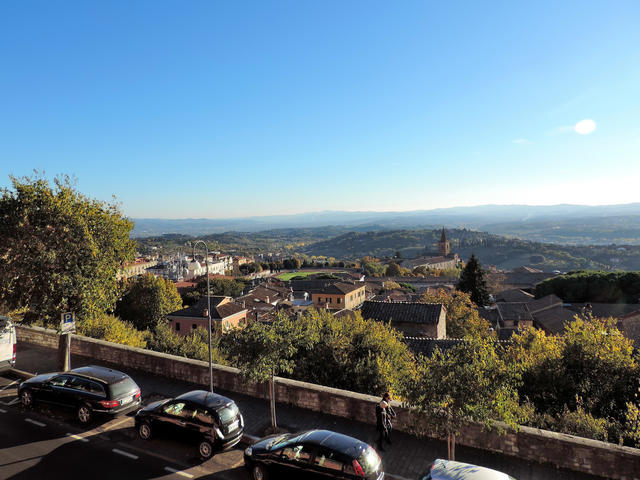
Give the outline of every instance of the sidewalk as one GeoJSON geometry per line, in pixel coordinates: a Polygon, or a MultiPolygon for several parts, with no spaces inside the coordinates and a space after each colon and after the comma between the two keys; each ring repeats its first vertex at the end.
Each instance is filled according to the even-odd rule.
{"type": "MultiPolygon", "coordinates": [[[[434,458],[447,458],[446,442],[419,438],[400,432],[393,432],[393,445],[386,447],[386,452],[380,452],[389,478],[419,480],[427,471],[434,458]]],[[[519,480],[600,480],[600,477],[564,470],[482,450],[456,445],[456,460],[481,465],[503,471],[519,480]]],[[[278,426],[293,431],[316,428],[332,430],[358,438],[372,445],[376,435],[375,426],[278,403],[276,410],[278,426]]],[[[193,389],[207,389],[202,385],[195,385],[128,369],[121,366],[113,366],[132,376],[141,388],[145,402],[177,395],[193,389]]],[[[214,391],[234,399],[244,416],[247,434],[258,437],[270,423],[268,401],[216,389],[214,380],[214,391]]],[[[29,344],[19,343],[16,368],[33,373],[45,373],[57,370],[57,351],[29,344]]],[[[72,368],[96,363],[90,359],[73,355],[71,362],[72,368]]]]}

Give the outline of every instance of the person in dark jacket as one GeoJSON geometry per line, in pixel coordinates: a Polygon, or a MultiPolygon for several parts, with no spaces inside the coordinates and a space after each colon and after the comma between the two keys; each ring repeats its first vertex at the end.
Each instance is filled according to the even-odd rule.
{"type": "Polygon", "coordinates": [[[387,391],[383,396],[381,400],[376,406],[376,429],[378,433],[378,437],[376,441],[380,451],[385,451],[384,446],[384,441],[391,445],[391,440],[390,436],[392,428],[391,421],[396,415],[391,406],[391,396],[387,391]]]}

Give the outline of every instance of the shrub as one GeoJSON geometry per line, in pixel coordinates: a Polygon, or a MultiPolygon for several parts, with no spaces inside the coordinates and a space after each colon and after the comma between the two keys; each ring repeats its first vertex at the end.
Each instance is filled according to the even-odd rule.
{"type": "Polygon", "coordinates": [[[121,320],[113,315],[103,314],[99,314],[88,319],[82,320],[78,322],[78,332],[82,335],[107,341],[140,348],[145,348],[147,344],[146,340],[148,332],[138,331],[131,323],[121,320]]]}

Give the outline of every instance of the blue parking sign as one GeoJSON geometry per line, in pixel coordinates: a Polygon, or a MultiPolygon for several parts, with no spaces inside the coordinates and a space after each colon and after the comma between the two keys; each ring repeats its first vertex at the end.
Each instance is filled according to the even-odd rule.
{"type": "Polygon", "coordinates": [[[61,314],[61,333],[64,334],[75,332],[75,316],[73,312],[66,312],[61,314]]]}

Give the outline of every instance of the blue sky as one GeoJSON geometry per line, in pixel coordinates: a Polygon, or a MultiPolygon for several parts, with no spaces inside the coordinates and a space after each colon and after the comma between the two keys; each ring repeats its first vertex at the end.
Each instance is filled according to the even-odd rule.
{"type": "Polygon", "coordinates": [[[217,218],[333,210],[407,210],[482,204],[610,204],[640,201],[640,1],[435,2],[169,2],[129,2],[1,2],[0,11],[0,186],[7,186],[9,174],[23,176],[36,170],[76,176],[80,192],[107,201],[115,194],[127,216],[172,218],[199,217],[217,218]],[[582,133],[576,133],[575,125],[586,118],[596,123],[582,133]]]}

